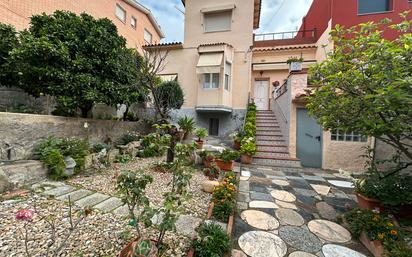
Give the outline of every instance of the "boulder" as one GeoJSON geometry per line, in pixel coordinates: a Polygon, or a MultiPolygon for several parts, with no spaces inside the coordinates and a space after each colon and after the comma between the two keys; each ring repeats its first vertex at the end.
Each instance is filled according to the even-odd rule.
{"type": "Polygon", "coordinates": [[[202,182],[202,187],[203,191],[210,193],[213,193],[215,187],[219,185],[219,182],[217,181],[206,180],[202,182]]]}
{"type": "Polygon", "coordinates": [[[70,177],[71,176],[74,174],[75,166],[76,168],[76,162],[72,157],[68,156],[67,155],[64,159],[64,161],[66,165],[66,167],[65,174],[70,177]]]}

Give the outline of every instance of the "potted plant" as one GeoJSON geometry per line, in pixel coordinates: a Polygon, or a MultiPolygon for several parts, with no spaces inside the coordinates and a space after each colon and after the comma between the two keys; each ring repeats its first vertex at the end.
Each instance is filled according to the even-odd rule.
{"type": "Polygon", "coordinates": [[[226,149],[221,153],[219,154],[215,160],[216,163],[219,168],[226,171],[230,171],[233,170],[234,166],[234,160],[235,160],[240,157],[240,155],[238,151],[234,151],[227,149],[226,149]]]}
{"type": "Polygon", "coordinates": [[[302,63],[304,60],[301,56],[300,58],[294,57],[290,57],[287,61],[286,63],[289,64],[289,72],[294,72],[303,70],[302,69],[302,63]]]}
{"type": "Polygon", "coordinates": [[[251,164],[252,162],[252,156],[256,154],[257,150],[257,146],[256,145],[255,140],[253,137],[243,138],[240,152],[241,154],[241,162],[244,164],[251,164]]]}
{"type": "Polygon", "coordinates": [[[182,139],[185,140],[188,138],[189,134],[193,133],[196,127],[194,126],[196,125],[194,119],[190,117],[186,116],[185,116],[178,119],[177,123],[182,131],[183,131],[183,135],[182,139]]]}
{"type": "Polygon", "coordinates": [[[199,128],[195,130],[195,136],[199,138],[196,140],[195,141],[196,144],[198,149],[202,149],[203,147],[204,142],[203,139],[208,136],[208,133],[206,129],[204,128],[199,128]]]}
{"type": "Polygon", "coordinates": [[[376,181],[377,183],[376,178],[370,177],[369,178],[365,178],[357,179],[354,180],[355,190],[358,202],[358,206],[363,209],[374,210],[378,210],[382,211],[384,209],[383,208],[379,200],[375,198],[376,196],[376,192],[377,188],[373,185],[376,181]]]}
{"type": "Polygon", "coordinates": [[[243,131],[244,130],[237,130],[239,131],[235,132],[230,135],[233,140],[233,148],[236,150],[240,150],[241,145],[241,141],[245,134],[243,131]]]}
{"type": "Polygon", "coordinates": [[[213,193],[215,188],[215,187],[219,186],[219,182],[216,180],[219,178],[221,171],[221,169],[217,166],[215,162],[211,162],[210,166],[205,168],[203,171],[205,176],[208,177],[208,180],[206,180],[202,183],[202,187],[203,191],[210,193],[213,193]]]}
{"type": "Polygon", "coordinates": [[[209,151],[205,150],[202,150],[199,154],[199,155],[202,159],[204,166],[208,168],[211,167],[211,163],[214,162],[215,158],[215,155],[209,151]]]}

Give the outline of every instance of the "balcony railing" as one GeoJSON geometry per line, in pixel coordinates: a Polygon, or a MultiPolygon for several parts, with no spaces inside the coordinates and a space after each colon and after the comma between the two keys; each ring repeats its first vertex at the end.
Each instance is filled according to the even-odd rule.
{"type": "Polygon", "coordinates": [[[316,29],[311,30],[292,31],[286,32],[269,33],[263,34],[255,34],[254,36],[254,40],[255,42],[259,41],[263,41],[284,40],[296,39],[309,38],[316,38],[317,34],[316,33],[316,29]]]}

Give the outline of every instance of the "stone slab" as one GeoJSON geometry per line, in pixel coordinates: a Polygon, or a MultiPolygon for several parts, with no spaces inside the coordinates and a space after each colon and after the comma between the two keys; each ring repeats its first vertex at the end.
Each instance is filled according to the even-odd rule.
{"type": "Polygon", "coordinates": [[[303,196],[313,197],[317,196],[317,193],[315,191],[306,189],[299,188],[295,188],[294,191],[298,194],[305,195],[303,196]]]}
{"type": "Polygon", "coordinates": [[[250,171],[245,170],[241,170],[241,176],[244,177],[250,177],[251,175],[250,171]]]}
{"type": "Polygon", "coordinates": [[[322,247],[322,252],[325,257],[366,257],[366,256],[360,253],[346,247],[338,245],[332,244],[327,244],[322,247]]]}
{"type": "Polygon", "coordinates": [[[280,201],[279,200],[275,200],[275,203],[281,208],[291,209],[296,210],[298,209],[296,205],[292,203],[280,201]]]}
{"type": "Polygon", "coordinates": [[[343,243],[349,242],[351,240],[351,236],[350,232],[345,229],[345,228],[338,224],[330,221],[317,219],[318,220],[313,220],[308,223],[308,226],[309,230],[320,238],[328,242],[343,243]]]}
{"type": "Polygon", "coordinates": [[[279,206],[272,202],[264,201],[252,201],[249,203],[249,207],[251,208],[270,209],[275,209],[279,208],[279,206]]]}
{"type": "Polygon", "coordinates": [[[326,180],[320,176],[316,176],[315,174],[315,176],[309,175],[302,175],[303,178],[307,180],[314,181],[326,182],[326,180]]]}
{"type": "Polygon", "coordinates": [[[308,230],[301,227],[291,226],[284,226],[279,229],[279,236],[289,245],[298,250],[304,251],[306,252],[315,253],[321,250],[322,246],[322,242],[313,234],[308,231],[308,230]]]}
{"type": "Polygon", "coordinates": [[[272,183],[277,185],[280,186],[289,186],[290,184],[288,181],[279,179],[275,179],[271,181],[273,182],[272,183]]]}
{"type": "Polygon", "coordinates": [[[325,219],[331,220],[335,220],[337,216],[337,213],[335,209],[331,206],[325,202],[318,202],[317,204],[316,202],[316,207],[321,217],[325,219]]]}
{"type": "Polygon", "coordinates": [[[328,180],[329,183],[337,187],[348,188],[354,188],[354,184],[352,182],[337,180],[328,180]]]}
{"type": "Polygon", "coordinates": [[[63,186],[51,189],[44,192],[44,194],[51,196],[57,197],[62,195],[67,194],[77,189],[71,186],[66,185],[64,186],[63,186]]]}
{"type": "Polygon", "coordinates": [[[95,193],[95,194],[90,195],[75,202],[76,205],[82,208],[87,207],[87,206],[92,207],[109,198],[110,196],[99,193],[95,193]]]}
{"type": "Polygon", "coordinates": [[[279,237],[271,233],[266,232],[262,231],[251,231],[245,233],[239,237],[238,242],[240,247],[248,256],[259,257],[282,257],[286,255],[287,251],[287,246],[283,240],[279,237]]]}
{"type": "Polygon", "coordinates": [[[312,184],[309,185],[319,194],[322,195],[327,196],[331,188],[328,186],[312,184]]]}
{"type": "Polygon", "coordinates": [[[273,190],[272,192],[271,190],[271,195],[277,200],[283,201],[286,202],[292,202],[296,201],[296,197],[293,194],[283,190],[273,190]]]}
{"type": "Polygon", "coordinates": [[[244,202],[237,202],[237,206],[239,210],[244,210],[248,209],[248,203],[244,202]]]}
{"type": "Polygon", "coordinates": [[[74,191],[64,195],[57,197],[58,200],[64,201],[68,201],[70,196],[70,201],[73,202],[74,202],[89,195],[93,194],[93,192],[89,190],[84,189],[81,189],[74,191]]]}
{"type": "Polygon", "coordinates": [[[299,226],[303,225],[305,221],[303,217],[300,214],[293,210],[289,209],[282,208],[277,210],[276,210],[275,214],[276,216],[279,220],[282,225],[286,225],[299,226]]]}
{"type": "Polygon", "coordinates": [[[202,220],[203,219],[198,218],[188,215],[180,215],[176,222],[176,229],[177,233],[193,238],[196,234],[195,230],[200,224],[202,220]]]}
{"type": "Polygon", "coordinates": [[[287,257],[317,257],[317,256],[306,252],[300,251],[296,251],[292,253],[287,257]]]}
{"type": "Polygon", "coordinates": [[[128,205],[124,205],[120,207],[119,207],[112,211],[113,214],[120,217],[125,217],[129,215],[129,210],[127,206],[128,205]]]}
{"type": "Polygon", "coordinates": [[[123,203],[121,199],[114,197],[112,197],[94,206],[94,208],[102,211],[106,213],[109,212],[110,212],[119,207],[123,205],[123,203]]]}
{"type": "Polygon", "coordinates": [[[273,202],[273,198],[270,194],[255,192],[251,192],[250,197],[251,200],[257,200],[273,202]]]}
{"type": "Polygon", "coordinates": [[[249,182],[247,181],[239,181],[239,191],[244,192],[250,193],[249,192],[249,182]]]}
{"type": "Polygon", "coordinates": [[[255,210],[246,210],[241,213],[241,218],[247,223],[251,226],[261,230],[266,230],[266,231],[270,230],[274,230],[278,228],[279,226],[279,222],[272,216],[264,212],[255,210]]]}

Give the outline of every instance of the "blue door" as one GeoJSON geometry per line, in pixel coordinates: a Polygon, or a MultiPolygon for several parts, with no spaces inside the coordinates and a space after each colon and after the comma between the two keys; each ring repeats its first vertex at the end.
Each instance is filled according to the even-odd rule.
{"type": "Polygon", "coordinates": [[[298,108],[297,111],[297,156],[301,161],[302,166],[306,167],[321,168],[322,166],[322,130],[320,126],[315,119],[309,116],[307,109],[298,108]]]}

